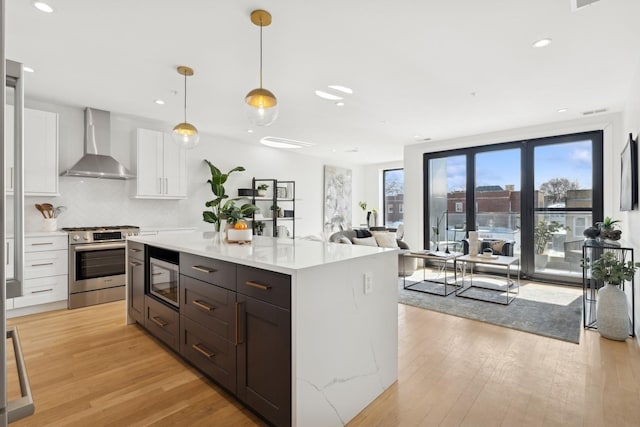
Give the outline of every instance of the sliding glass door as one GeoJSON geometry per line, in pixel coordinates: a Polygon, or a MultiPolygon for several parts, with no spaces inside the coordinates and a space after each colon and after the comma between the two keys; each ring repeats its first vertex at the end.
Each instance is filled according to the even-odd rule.
{"type": "Polygon", "coordinates": [[[602,218],[602,131],[592,132],[424,154],[425,211],[424,216],[425,245],[432,249],[453,248],[461,250],[460,242],[469,230],[477,230],[480,238],[514,241],[514,256],[519,257],[522,276],[577,283],[581,277],[580,262],[583,230],[602,218]]]}
{"type": "Polygon", "coordinates": [[[594,192],[594,150],[598,151],[589,135],[561,139],[541,141],[532,147],[534,189],[531,200],[534,213],[533,235],[534,269],[536,276],[560,276],[582,278],[582,271],[580,267],[581,249],[584,238],[583,231],[594,224],[594,202],[594,197],[601,197],[601,190],[594,192]]]}

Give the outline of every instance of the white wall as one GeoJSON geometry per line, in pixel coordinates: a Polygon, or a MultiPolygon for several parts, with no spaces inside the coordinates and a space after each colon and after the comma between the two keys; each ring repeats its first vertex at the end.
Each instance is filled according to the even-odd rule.
{"type": "MultiPolygon", "coordinates": [[[[323,166],[328,164],[352,169],[353,207],[354,219],[359,222],[357,202],[364,198],[363,166],[341,163],[263,146],[256,141],[255,145],[220,139],[214,135],[203,134],[199,145],[194,149],[188,151],[188,200],[140,200],[130,198],[130,186],[135,186],[135,180],[125,181],[70,177],[59,177],[60,197],[25,197],[25,230],[38,231],[41,225],[41,215],[32,205],[45,202],[67,206],[68,210],[59,219],[59,227],[110,225],[136,225],[144,227],[196,227],[203,230],[211,230],[213,225],[202,222],[202,212],[205,208],[204,203],[214,197],[207,182],[210,170],[203,160],[207,159],[225,172],[237,166],[244,166],[246,171],[232,174],[227,184],[227,193],[233,196],[237,194],[237,188],[251,188],[251,177],[296,180],[296,216],[302,218],[296,221],[296,236],[322,232],[323,194],[323,166]]],[[[63,106],[41,101],[26,99],[26,107],[59,113],[59,171],[66,170],[78,161],[84,153],[84,107],[63,106]]],[[[167,131],[174,125],[146,119],[121,115],[111,112],[111,155],[131,170],[135,171],[135,129],[140,128],[167,131]]]]}
{"type": "Polygon", "coordinates": [[[622,115],[617,113],[581,119],[515,129],[442,141],[436,141],[406,146],[404,152],[405,186],[404,202],[405,206],[405,239],[411,248],[423,248],[423,153],[434,152],[466,147],[478,146],[522,140],[596,130],[603,130],[604,146],[604,214],[610,216],[619,217],[619,179],[620,173],[618,157],[625,137],[622,128],[622,115]]]}
{"type": "MultiPolygon", "coordinates": [[[[618,147],[620,151],[629,133],[632,133],[634,138],[637,138],[640,133],[640,70],[638,70],[629,92],[628,100],[626,105],[623,123],[624,132],[620,139],[618,147]]],[[[623,212],[618,213],[616,217],[622,220],[621,227],[623,231],[623,238],[629,242],[636,249],[640,247],[640,235],[637,230],[640,230],[640,211],[634,210],[635,211],[623,212]]],[[[636,274],[636,286],[635,290],[636,296],[636,308],[635,316],[636,322],[636,336],[640,335],[640,304],[637,303],[640,301],[640,274],[636,274]]],[[[634,254],[636,261],[640,261],[640,254],[636,250],[634,254]]]]}

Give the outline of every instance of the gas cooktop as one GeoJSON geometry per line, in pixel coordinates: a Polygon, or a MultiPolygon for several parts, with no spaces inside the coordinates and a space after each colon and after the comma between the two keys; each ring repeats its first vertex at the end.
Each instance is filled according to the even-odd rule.
{"type": "Polygon", "coordinates": [[[123,225],[121,226],[107,226],[85,227],[66,227],[61,229],[64,231],[72,232],[93,231],[110,231],[126,229],[137,229],[140,227],[127,225],[123,225]]]}

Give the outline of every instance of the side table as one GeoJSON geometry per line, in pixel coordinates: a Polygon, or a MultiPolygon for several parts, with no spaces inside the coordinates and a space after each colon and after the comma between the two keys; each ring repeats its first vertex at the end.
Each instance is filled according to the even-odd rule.
{"type": "Polygon", "coordinates": [[[455,262],[463,262],[461,286],[456,289],[456,296],[505,305],[509,305],[516,298],[519,293],[520,277],[520,271],[518,268],[517,277],[515,281],[511,278],[511,267],[519,264],[519,258],[508,256],[499,256],[495,255],[491,257],[465,255],[457,258],[455,262]],[[474,283],[473,271],[474,266],[480,264],[500,266],[506,267],[507,272],[505,285],[494,285],[474,283]],[[500,296],[493,298],[488,295],[496,292],[507,295],[503,301],[500,296]],[[470,267],[470,280],[465,279],[467,263],[470,267]]]}
{"type": "Polygon", "coordinates": [[[459,252],[452,252],[448,253],[439,251],[424,250],[426,251],[408,251],[403,253],[403,257],[408,257],[431,261],[439,264],[439,274],[443,278],[427,279],[424,267],[422,280],[407,284],[407,276],[403,275],[403,285],[404,289],[436,295],[443,296],[447,296],[453,293],[459,285],[457,283],[457,273],[455,259],[463,254],[459,252]],[[454,269],[453,279],[447,271],[447,261],[453,261],[454,269]]]}

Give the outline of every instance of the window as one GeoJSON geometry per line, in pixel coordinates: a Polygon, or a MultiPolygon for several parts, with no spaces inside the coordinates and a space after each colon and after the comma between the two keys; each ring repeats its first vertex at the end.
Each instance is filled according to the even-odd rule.
{"type": "Polygon", "coordinates": [[[573,236],[575,237],[582,238],[584,237],[583,233],[584,231],[587,227],[588,222],[588,218],[585,216],[581,216],[579,217],[575,217],[573,223],[573,236]]]}
{"type": "Polygon", "coordinates": [[[403,222],[404,175],[404,169],[391,169],[383,171],[383,186],[384,192],[383,209],[384,215],[383,222],[387,228],[395,228],[403,222]],[[394,205],[399,207],[398,209],[394,209],[394,205]]]}
{"type": "Polygon", "coordinates": [[[565,253],[565,245],[582,239],[584,230],[603,217],[603,131],[581,133],[510,142],[424,154],[425,166],[423,173],[425,193],[424,240],[426,246],[437,247],[439,242],[461,240],[456,230],[477,230],[480,238],[514,241],[514,256],[519,257],[521,274],[536,278],[581,283],[582,273],[577,262],[565,253]]]}

